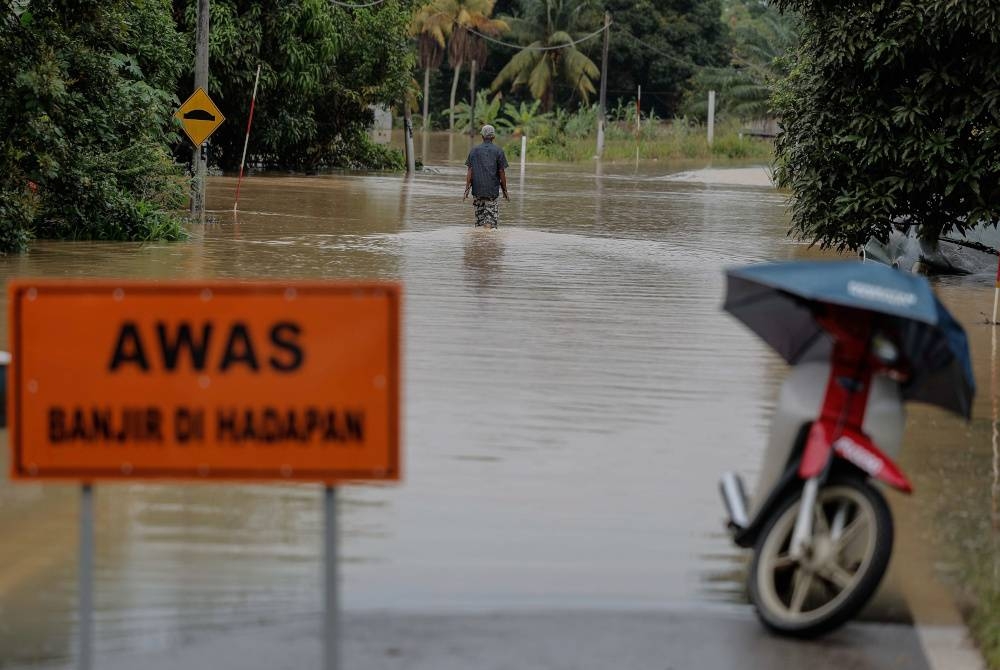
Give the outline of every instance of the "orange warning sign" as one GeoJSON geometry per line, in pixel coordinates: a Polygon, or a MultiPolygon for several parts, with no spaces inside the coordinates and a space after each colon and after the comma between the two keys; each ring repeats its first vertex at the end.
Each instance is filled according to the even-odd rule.
{"type": "Polygon", "coordinates": [[[17,280],[9,284],[11,351],[9,405],[12,478],[91,480],[136,478],[337,481],[399,479],[399,384],[400,286],[392,283],[240,282],[176,283],[17,280]]]}
{"type": "Polygon", "coordinates": [[[175,117],[179,119],[184,130],[195,146],[199,146],[208,139],[225,120],[224,116],[203,88],[198,88],[181,106],[175,113],[175,117]]]}

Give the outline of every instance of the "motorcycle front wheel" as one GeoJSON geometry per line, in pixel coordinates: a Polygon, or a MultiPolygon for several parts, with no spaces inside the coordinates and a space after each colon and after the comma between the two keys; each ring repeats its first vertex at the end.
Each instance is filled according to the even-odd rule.
{"type": "Polygon", "coordinates": [[[790,549],[791,538],[798,513],[800,491],[783,503],[770,518],[757,540],[751,564],[748,587],[750,598],[761,621],[770,629],[781,634],[798,637],[812,637],[828,632],[849,620],[866,604],[877,588],[888,565],[893,543],[893,526],[891,514],[883,496],[874,486],[858,476],[832,477],[819,491],[813,515],[813,534],[801,555],[793,559],[790,549]]]}

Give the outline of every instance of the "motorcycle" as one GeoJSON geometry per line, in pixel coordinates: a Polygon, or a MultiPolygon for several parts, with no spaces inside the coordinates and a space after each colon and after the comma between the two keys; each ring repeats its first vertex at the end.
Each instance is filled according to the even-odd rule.
{"type": "Polygon", "coordinates": [[[764,463],[753,500],[748,499],[739,474],[725,473],[719,483],[734,544],[754,550],[748,576],[748,595],[761,622],[775,633],[809,638],[828,632],[848,621],[866,604],[879,586],[890,561],[894,532],[891,512],[880,490],[881,484],[910,494],[912,486],[894,461],[901,448],[906,400],[929,401],[968,417],[974,388],[965,333],[931,292],[926,280],[871,263],[776,263],[730,271],[725,308],[743,321],[794,365],[780,391],[764,454],[764,463]]]}

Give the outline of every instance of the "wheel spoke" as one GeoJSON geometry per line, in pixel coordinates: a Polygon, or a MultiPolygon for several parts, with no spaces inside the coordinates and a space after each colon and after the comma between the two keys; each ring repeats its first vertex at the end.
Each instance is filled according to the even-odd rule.
{"type": "Polygon", "coordinates": [[[830,535],[830,529],[822,504],[817,504],[814,510],[814,526],[813,533],[814,537],[821,535],[830,535]]]}
{"type": "Polygon", "coordinates": [[[848,501],[841,501],[837,507],[831,527],[831,537],[835,542],[840,538],[843,533],[847,519],[848,505],[848,501]]]}
{"type": "Polygon", "coordinates": [[[837,552],[843,551],[867,523],[863,517],[858,516],[844,529],[840,536],[836,541],[835,546],[837,552]]]}
{"type": "Polygon", "coordinates": [[[776,571],[789,568],[798,564],[798,561],[792,557],[789,553],[785,553],[777,555],[773,562],[772,569],[776,571]]]}
{"type": "Polygon", "coordinates": [[[812,583],[813,578],[812,574],[800,569],[794,574],[794,583],[792,596],[790,604],[790,610],[797,614],[801,612],[812,583]]]}
{"type": "Polygon", "coordinates": [[[853,575],[841,566],[832,561],[822,569],[821,575],[824,579],[834,585],[842,591],[848,587],[853,579],[853,575]]]}

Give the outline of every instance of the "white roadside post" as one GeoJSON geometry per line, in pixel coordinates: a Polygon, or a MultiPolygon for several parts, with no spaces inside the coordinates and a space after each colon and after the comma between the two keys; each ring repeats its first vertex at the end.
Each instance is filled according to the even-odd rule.
{"type": "Polygon", "coordinates": [[[714,138],[715,97],[715,91],[710,89],[708,96],[708,106],[707,129],[707,141],[709,146],[712,146],[714,138]]]}

